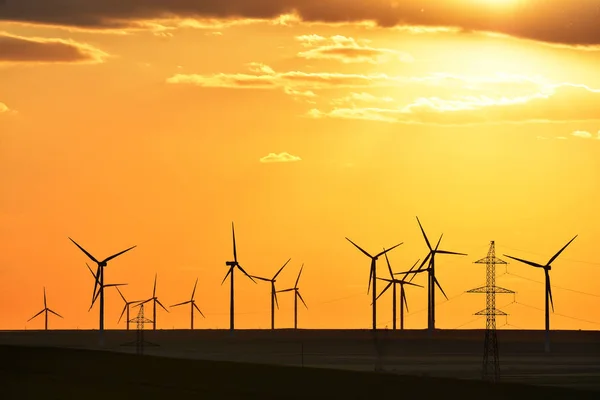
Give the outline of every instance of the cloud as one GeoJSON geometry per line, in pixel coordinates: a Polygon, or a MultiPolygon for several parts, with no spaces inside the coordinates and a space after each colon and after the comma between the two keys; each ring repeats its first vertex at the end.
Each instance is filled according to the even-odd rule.
{"type": "Polygon", "coordinates": [[[17,36],[4,32],[0,32],[0,63],[101,63],[108,55],[100,50],[89,45],[76,42],[71,40],[38,38],[17,36]]]}
{"type": "Polygon", "coordinates": [[[293,15],[306,22],[337,23],[355,23],[371,21],[382,27],[401,27],[405,26],[457,28],[468,31],[487,31],[546,42],[574,45],[600,45],[599,12],[597,0],[537,0],[501,2],[457,0],[386,1],[336,0],[264,0],[260,1],[238,0],[136,0],[118,1],[96,0],[20,0],[4,2],[0,21],[6,21],[98,29],[122,29],[143,27],[143,22],[173,19],[194,21],[209,19],[244,20],[273,20],[284,26],[294,20],[293,15]]]}
{"type": "Polygon", "coordinates": [[[573,136],[581,138],[585,138],[585,139],[593,137],[591,136],[593,135],[589,132],[585,131],[575,131],[572,133],[572,137],[573,136]]]}
{"type": "Polygon", "coordinates": [[[361,44],[352,38],[338,35],[327,38],[317,35],[302,35],[295,38],[305,46],[314,48],[298,53],[299,57],[310,60],[314,59],[335,60],[345,63],[368,63],[375,64],[394,59],[403,62],[414,62],[413,57],[409,54],[392,49],[376,48],[361,44]]]}
{"type": "MultiPolygon", "coordinates": [[[[597,110],[600,106],[600,90],[568,83],[553,84],[539,82],[538,89],[527,94],[510,95],[504,94],[500,95],[491,90],[485,90],[483,86],[473,94],[462,94],[445,97],[419,97],[407,104],[399,104],[384,106],[353,106],[340,107],[339,103],[333,102],[334,107],[328,110],[312,108],[307,115],[314,118],[331,118],[378,121],[392,123],[407,123],[449,125],[459,125],[497,123],[552,122],[600,120],[597,110]],[[580,106],[573,109],[571,103],[580,106]]],[[[465,78],[462,92],[474,84],[465,78]]],[[[510,88],[510,81],[506,81],[507,89],[510,88]]]]}
{"type": "Polygon", "coordinates": [[[301,158],[297,156],[292,155],[286,152],[281,152],[283,153],[270,153],[266,156],[260,158],[260,162],[263,163],[269,163],[294,162],[301,161],[301,158]]]}
{"type": "Polygon", "coordinates": [[[4,103],[0,102],[0,114],[6,113],[10,111],[10,110],[4,103]]]}
{"type": "Polygon", "coordinates": [[[288,94],[298,96],[303,93],[315,106],[306,115],[315,118],[333,118],[367,120],[395,123],[420,123],[450,125],[513,122],[589,121],[600,119],[600,90],[583,85],[566,82],[553,83],[542,78],[505,74],[497,74],[489,76],[462,76],[440,73],[417,77],[393,76],[385,74],[356,74],[294,71],[278,72],[266,65],[254,63],[249,66],[251,73],[201,75],[197,74],[177,74],[167,79],[167,83],[196,85],[203,87],[242,89],[281,90],[288,94]],[[329,96],[320,96],[319,91],[338,92],[343,89],[360,89],[345,96],[324,102],[329,96]],[[379,96],[369,93],[366,89],[392,93],[402,91],[404,100],[398,101],[389,96],[379,96]],[[419,93],[417,97],[405,99],[412,93],[419,93]]]}

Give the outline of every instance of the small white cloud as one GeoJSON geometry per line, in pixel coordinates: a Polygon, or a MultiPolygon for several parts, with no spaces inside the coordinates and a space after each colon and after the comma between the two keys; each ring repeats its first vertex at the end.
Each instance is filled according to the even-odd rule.
{"type": "Polygon", "coordinates": [[[288,162],[294,162],[303,160],[300,157],[292,155],[286,152],[281,152],[283,153],[269,153],[267,156],[260,158],[260,162],[263,163],[288,162]]]}
{"type": "Polygon", "coordinates": [[[563,140],[567,140],[567,137],[561,136],[557,137],[556,138],[556,139],[563,140]]]}
{"type": "MultiPolygon", "coordinates": [[[[9,111],[8,105],[7,107],[4,103],[0,102],[0,114],[4,113],[9,111]]],[[[600,132],[599,133],[600,135],[600,132]]]]}
{"type": "Polygon", "coordinates": [[[540,136],[535,137],[539,140],[546,140],[547,138],[548,137],[540,136]]]}
{"type": "Polygon", "coordinates": [[[597,133],[597,139],[600,140],[600,129],[597,133]]]}
{"type": "Polygon", "coordinates": [[[592,135],[590,132],[584,131],[575,131],[572,133],[572,137],[573,136],[587,139],[592,137],[592,135]]]}

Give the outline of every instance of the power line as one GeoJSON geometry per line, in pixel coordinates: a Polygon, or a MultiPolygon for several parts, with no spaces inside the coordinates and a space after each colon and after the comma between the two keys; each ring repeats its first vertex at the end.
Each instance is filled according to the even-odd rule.
{"type": "MultiPolygon", "coordinates": [[[[572,292],[575,293],[586,295],[594,297],[600,298],[600,295],[595,294],[582,291],[553,285],[550,286],[554,288],[572,292]]],[[[526,280],[534,282],[540,284],[545,285],[545,283],[531,278],[526,277],[516,274],[508,272],[507,274],[526,280]]]]}
{"type": "MultiPolygon", "coordinates": [[[[566,315],[554,312],[553,314],[559,316],[570,319],[591,324],[598,325],[600,326],[599,322],[592,321],[580,318],[566,315]]],[[[545,310],[541,308],[524,303],[515,301],[516,304],[521,305],[526,307],[544,312],[545,310]]]]}

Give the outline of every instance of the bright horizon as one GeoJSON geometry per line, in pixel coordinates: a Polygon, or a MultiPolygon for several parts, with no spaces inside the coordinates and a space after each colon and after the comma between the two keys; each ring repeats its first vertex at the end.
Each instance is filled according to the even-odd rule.
{"type": "MultiPolygon", "coordinates": [[[[196,303],[207,317],[195,316],[195,329],[229,327],[229,282],[220,285],[232,257],[231,222],[235,222],[239,263],[252,275],[270,277],[291,257],[277,281],[277,289],[292,287],[302,263],[304,267],[299,287],[309,309],[299,306],[299,328],[371,328],[371,297],[367,295],[369,259],[345,240],[346,236],[372,254],[401,242],[405,243],[388,253],[394,273],[407,270],[428,251],[415,217],[419,217],[432,244],[444,233],[440,249],[468,253],[468,257],[436,255],[436,275],[450,301],[436,291],[436,328],[484,329],[486,318],[472,315],[485,307],[485,295],[464,292],[485,284],[485,266],[472,263],[486,256],[491,239],[496,243],[496,256],[511,263],[497,267],[497,285],[518,292],[497,296],[497,307],[511,315],[497,318],[499,329],[544,329],[544,272],[509,259],[504,254],[544,264],[575,235],[579,235],[551,266],[555,313],[551,313],[551,329],[599,329],[600,290],[600,258],[596,252],[600,235],[600,75],[600,35],[596,3],[590,0],[543,2],[536,0],[426,0],[409,4],[385,1],[361,1],[315,0],[267,1],[257,5],[242,1],[208,2],[154,0],[150,5],[133,0],[124,5],[66,0],[9,0],[0,6],[0,182],[0,241],[0,329],[43,329],[43,315],[25,322],[43,308],[43,286],[47,293],[48,307],[65,317],[49,316],[49,329],[98,329],[98,304],[89,312],[94,280],[84,264],[90,261],[67,237],[71,237],[99,260],[134,245],[138,247],[108,263],[104,283],[129,283],[121,290],[128,300],[148,299],[157,273],[157,296],[170,312],[158,310],[158,329],[189,328],[189,308],[168,306],[188,300],[197,277],[196,303]]],[[[270,328],[270,294],[267,282],[255,284],[236,271],[236,329],[270,328]]],[[[426,289],[408,287],[407,329],[426,329],[426,289]]],[[[105,328],[124,329],[117,321],[124,304],[115,288],[106,288],[105,328]]],[[[278,328],[293,327],[293,295],[281,292],[275,321],[278,328]]],[[[378,326],[391,328],[391,289],[377,302],[378,326]]],[[[388,278],[384,256],[378,260],[378,276],[388,278]]],[[[425,275],[412,281],[425,286],[425,275]]]]}

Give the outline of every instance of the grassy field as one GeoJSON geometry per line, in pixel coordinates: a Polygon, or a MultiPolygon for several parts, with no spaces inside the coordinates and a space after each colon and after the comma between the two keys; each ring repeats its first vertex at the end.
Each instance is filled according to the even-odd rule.
{"type": "Polygon", "coordinates": [[[538,387],[513,384],[490,385],[483,382],[437,378],[409,377],[388,374],[277,366],[154,357],[88,350],[34,347],[0,346],[0,396],[1,400],[18,399],[102,399],[106,400],[135,399],[183,399],[196,395],[206,399],[374,399],[383,396],[413,396],[432,400],[436,396],[458,396],[462,399],[478,399],[485,395],[486,399],[598,399],[598,392],[588,392],[557,388],[538,387]]]}

